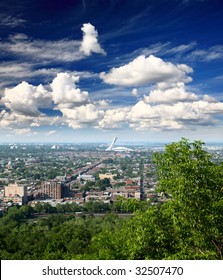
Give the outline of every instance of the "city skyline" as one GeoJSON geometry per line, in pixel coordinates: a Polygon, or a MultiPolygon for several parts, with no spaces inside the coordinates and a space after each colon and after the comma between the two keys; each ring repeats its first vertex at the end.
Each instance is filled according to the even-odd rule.
{"type": "Polygon", "coordinates": [[[121,142],[165,142],[178,141],[182,136],[193,140],[200,139],[206,142],[223,142],[223,86],[222,64],[223,56],[222,17],[223,7],[220,1],[199,0],[119,1],[95,1],[80,0],[34,1],[23,0],[19,2],[13,0],[0,2],[0,38],[0,142],[110,142],[116,135],[121,142]]]}

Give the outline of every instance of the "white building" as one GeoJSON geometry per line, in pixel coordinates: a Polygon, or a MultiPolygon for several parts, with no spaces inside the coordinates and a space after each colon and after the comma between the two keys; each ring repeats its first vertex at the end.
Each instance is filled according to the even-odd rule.
{"type": "Polygon", "coordinates": [[[83,175],[78,174],[80,175],[76,178],[79,180],[84,179],[82,180],[89,181],[93,181],[94,183],[95,179],[92,175],[82,174],[83,175]]]}
{"type": "Polygon", "coordinates": [[[27,203],[28,200],[27,195],[27,186],[14,184],[9,184],[7,187],[6,185],[4,189],[5,191],[4,198],[4,202],[7,202],[12,201],[13,203],[21,205],[27,203]]]}

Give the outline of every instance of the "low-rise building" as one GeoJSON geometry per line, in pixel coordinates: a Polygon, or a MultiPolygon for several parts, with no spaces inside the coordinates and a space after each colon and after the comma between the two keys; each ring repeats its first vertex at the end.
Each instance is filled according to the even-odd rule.
{"type": "Polygon", "coordinates": [[[95,178],[91,175],[85,174],[81,174],[83,175],[79,175],[77,178],[78,180],[82,180],[81,179],[85,181],[90,181],[94,182],[95,180],[95,178]]]}
{"type": "Polygon", "coordinates": [[[106,178],[110,179],[111,181],[115,179],[114,178],[115,175],[111,173],[106,173],[104,174],[99,174],[99,179],[102,180],[106,178]]]}

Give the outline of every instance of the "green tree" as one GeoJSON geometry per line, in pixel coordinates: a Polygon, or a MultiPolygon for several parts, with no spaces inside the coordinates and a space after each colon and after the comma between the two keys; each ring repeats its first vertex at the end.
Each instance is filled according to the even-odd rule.
{"type": "Polygon", "coordinates": [[[34,211],[39,214],[43,212],[43,205],[39,202],[37,203],[36,203],[34,207],[34,211]]]}
{"type": "Polygon", "coordinates": [[[34,177],[34,180],[40,180],[41,178],[40,174],[39,173],[35,173],[33,177],[34,177]]]}
{"type": "Polygon", "coordinates": [[[157,166],[159,185],[159,190],[166,192],[172,196],[172,200],[168,203],[171,218],[178,233],[179,243],[182,249],[180,257],[187,258],[217,258],[222,259],[223,249],[223,222],[223,206],[223,173],[221,167],[213,162],[210,154],[204,150],[202,142],[196,141],[191,143],[187,140],[183,138],[181,141],[167,145],[164,153],[157,153],[154,159],[157,166]]]}
{"type": "Polygon", "coordinates": [[[95,184],[95,182],[90,181],[86,181],[84,185],[81,187],[81,191],[89,191],[94,188],[95,184]]]}
{"type": "Polygon", "coordinates": [[[172,237],[174,230],[168,215],[169,214],[157,207],[151,207],[144,212],[136,212],[134,218],[124,220],[122,224],[114,229],[103,229],[101,233],[93,237],[92,247],[94,247],[97,254],[97,259],[165,259],[174,249],[175,245],[175,241],[172,237]]]}
{"type": "Polygon", "coordinates": [[[53,207],[50,203],[46,202],[48,203],[44,203],[42,206],[43,212],[46,213],[55,213],[56,211],[56,207],[53,207]]]}
{"type": "Polygon", "coordinates": [[[101,192],[102,191],[103,191],[110,187],[111,187],[110,179],[108,178],[103,178],[105,179],[98,180],[97,182],[97,186],[101,192]]]}

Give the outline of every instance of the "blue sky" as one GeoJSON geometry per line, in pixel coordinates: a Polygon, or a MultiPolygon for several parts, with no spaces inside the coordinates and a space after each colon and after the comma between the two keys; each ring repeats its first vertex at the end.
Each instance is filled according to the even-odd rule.
{"type": "Polygon", "coordinates": [[[164,142],[175,141],[183,137],[191,139],[201,139],[206,142],[213,141],[223,141],[223,16],[223,5],[221,0],[156,0],[152,1],[102,0],[95,1],[79,0],[20,0],[2,0],[0,6],[0,142],[109,142],[112,137],[118,136],[121,141],[143,141],[164,142]]]}

